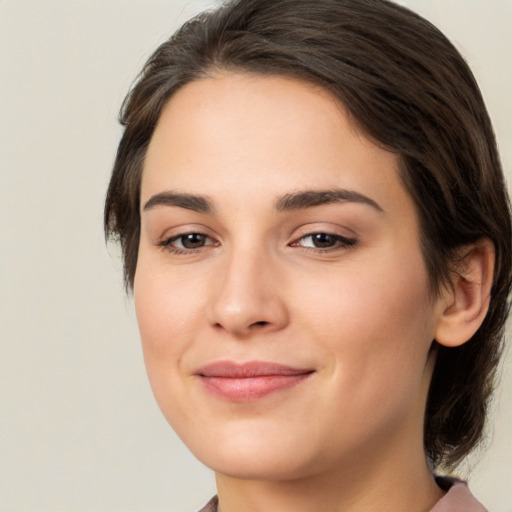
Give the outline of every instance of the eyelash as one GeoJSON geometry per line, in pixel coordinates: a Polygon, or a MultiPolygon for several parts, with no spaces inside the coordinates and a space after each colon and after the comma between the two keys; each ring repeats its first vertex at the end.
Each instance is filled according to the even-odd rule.
{"type": "MultiPolygon", "coordinates": [[[[357,239],[349,238],[340,235],[322,231],[305,234],[296,241],[290,244],[291,247],[302,247],[303,250],[321,254],[339,250],[353,248],[357,243],[357,239]],[[321,248],[304,246],[300,242],[320,235],[327,237],[332,237],[333,246],[321,248]]],[[[179,255],[187,255],[201,252],[209,247],[216,247],[220,243],[215,241],[209,236],[199,232],[190,232],[174,236],[163,240],[156,245],[172,254],[179,255]],[[184,248],[174,247],[172,244],[181,239],[183,244],[185,237],[193,236],[194,234],[204,238],[202,239],[211,241],[213,243],[207,243],[196,248],[184,248]]]]}
{"type": "Polygon", "coordinates": [[[181,239],[183,244],[184,239],[189,236],[198,235],[203,238],[209,240],[213,241],[209,236],[199,232],[188,232],[190,233],[185,233],[165,239],[158,243],[158,245],[167,251],[173,254],[180,255],[186,255],[195,253],[200,252],[207,247],[213,246],[217,246],[220,244],[217,242],[209,243],[196,248],[183,248],[175,247],[171,244],[181,239]]]}
{"type": "Polygon", "coordinates": [[[357,240],[340,235],[327,232],[316,232],[307,234],[299,238],[297,242],[290,244],[293,247],[301,247],[305,250],[310,251],[317,253],[323,253],[330,252],[342,249],[349,249],[353,247],[357,244],[357,240]],[[335,244],[332,246],[324,248],[316,247],[309,247],[301,245],[300,242],[305,240],[320,235],[322,235],[327,237],[331,237],[335,244]]]}

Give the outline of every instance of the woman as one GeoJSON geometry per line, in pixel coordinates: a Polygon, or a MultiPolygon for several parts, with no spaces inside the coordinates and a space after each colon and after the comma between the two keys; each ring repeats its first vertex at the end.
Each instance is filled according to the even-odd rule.
{"type": "Polygon", "coordinates": [[[437,29],[414,13],[385,0],[242,0],[230,2],[187,23],[151,57],[122,108],[122,122],[125,126],[106,200],[105,233],[121,241],[127,287],[133,289],[146,366],[154,394],[166,418],[194,454],[215,472],[218,494],[203,510],[222,511],[405,511],[484,510],[461,482],[433,476],[458,464],[480,441],[500,350],[511,278],[509,205],[490,121],[472,74],[456,50],[437,29]]]}

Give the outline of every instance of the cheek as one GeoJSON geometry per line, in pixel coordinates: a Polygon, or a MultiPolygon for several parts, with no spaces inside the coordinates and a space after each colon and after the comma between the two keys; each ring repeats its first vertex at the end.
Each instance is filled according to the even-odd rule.
{"type": "Polygon", "coordinates": [[[357,270],[340,272],[337,277],[334,273],[323,279],[314,279],[304,284],[304,289],[294,292],[303,298],[300,304],[301,313],[295,316],[300,319],[304,332],[313,331],[312,335],[323,347],[330,359],[331,372],[340,382],[340,387],[353,390],[354,395],[367,400],[379,400],[384,392],[408,393],[410,389],[419,384],[434,333],[434,319],[428,301],[428,282],[421,258],[415,254],[409,256],[409,261],[394,257],[373,259],[373,263],[357,270]]]}
{"type": "Polygon", "coordinates": [[[194,285],[173,274],[167,269],[162,269],[145,261],[143,255],[139,260],[135,278],[134,289],[135,307],[147,374],[155,396],[166,417],[171,407],[165,402],[178,403],[183,393],[180,375],[183,364],[183,358],[189,348],[193,343],[202,316],[201,294],[194,285]]]}
{"type": "Polygon", "coordinates": [[[147,376],[157,403],[166,419],[176,430],[187,431],[194,418],[188,414],[190,397],[188,393],[187,382],[183,380],[184,359],[193,342],[197,323],[200,316],[200,308],[197,302],[199,294],[194,288],[179,281],[170,279],[168,271],[159,272],[156,266],[147,264],[141,257],[136,273],[134,287],[135,306],[147,376]]]}
{"type": "Polygon", "coordinates": [[[194,326],[200,316],[201,308],[201,291],[196,288],[197,283],[193,283],[186,279],[175,270],[160,267],[149,262],[147,263],[143,255],[139,260],[134,283],[134,296],[136,313],[143,347],[160,352],[172,347],[177,347],[186,340],[192,332],[194,326]]]}
{"type": "Polygon", "coordinates": [[[390,262],[386,263],[381,260],[379,265],[375,263],[367,266],[364,270],[347,268],[337,273],[333,272],[323,275],[305,273],[300,281],[295,280],[296,290],[292,294],[300,298],[295,301],[302,311],[300,315],[306,315],[309,322],[326,332],[350,333],[358,338],[363,338],[362,333],[375,330],[375,334],[383,336],[387,333],[395,333],[397,341],[409,331],[416,331],[419,323],[423,329],[430,313],[428,301],[428,286],[427,277],[421,262],[402,265],[398,261],[394,266],[390,262]]]}

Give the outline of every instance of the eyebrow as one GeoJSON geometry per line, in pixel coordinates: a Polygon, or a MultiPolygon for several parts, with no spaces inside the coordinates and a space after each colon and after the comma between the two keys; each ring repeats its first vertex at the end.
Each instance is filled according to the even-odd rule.
{"type": "Polygon", "coordinates": [[[384,209],[375,201],[367,196],[355,191],[337,188],[326,190],[312,190],[300,191],[284,195],[275,202],[275,209],[280,212],[310,208],[326,204],[337,203],[359,203],[368,205],[380,212],[384,212],[384,209]]]}
{"type": "Polygon", "coordinates": [[[215,211],[212,200],[207,197],[183,193],[176,193],[169,191],[154,194],[145,204],[143,208],[144,211],[148,211],[158,206],[173,206],[195,211],[201,213],[210,214],[215,211]]]}
{"type": "MultiPolygon", "coordinates": [[[[336,203],[358,203],[370,206],[380,212],[384,212],[383,208],[375,201],[367,196],[358,192],[339,188],[325,190],[308,190],[295,192],[283,195],[275,202],[274,207],[278,212],[283,212],[310,208],[327,204],[336,203]]],[[[142,210],[147,211],[159,206],[170,206],[183,208],[201,213],[210,214],[215,212],[213,201],[206,196],[197,195],[185,193],[178,193],[170,191],[166,191],[153,195],[145,204],[142,210]]]]}

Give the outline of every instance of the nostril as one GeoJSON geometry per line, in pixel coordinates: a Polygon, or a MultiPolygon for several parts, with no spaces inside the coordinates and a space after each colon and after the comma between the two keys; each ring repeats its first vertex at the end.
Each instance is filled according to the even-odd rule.
{"type": "Polygon", "coordinates": [[[253,326],[258,327],[262,327],[268,325],[269,322],[265,321],[259,321],[257,322],[253,322],[255,323],[251,324],[251,328],[253,326]]]}

